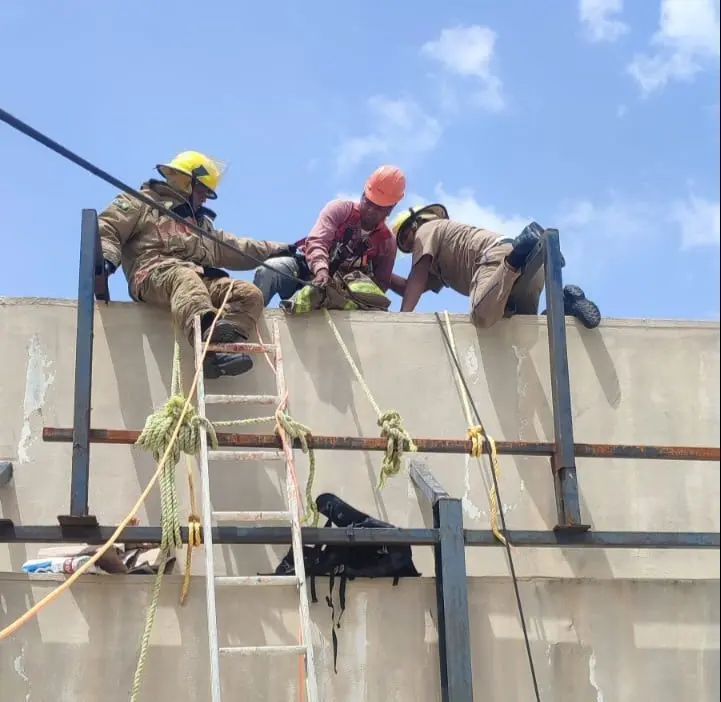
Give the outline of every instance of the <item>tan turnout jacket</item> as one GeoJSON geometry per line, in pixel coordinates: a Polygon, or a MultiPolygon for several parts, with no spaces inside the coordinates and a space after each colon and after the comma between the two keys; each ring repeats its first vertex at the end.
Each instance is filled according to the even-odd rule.
{"type": "Polygon", "coordinates": [[[196,224],[217,238],[235,246],[235,251],[199,235],[160,211],[124,193],[119,194],[107,208],[98,215],[103,257],[117,267],[121,265],[129,284],[129,294],[136,300],[138,287],[152,270],[175,265],[187,266],[202,274],[204,267],[226,268],[230,270],[250,270],[288,245],[276,242],[269,242],[237,237],[213,226],[215,213],[204,206],[193,218],[187,200],[163,181],[149,180],[141,186],[140,192],[156,201],[167,209],[185,208],[188,213],[187,220],[196,224]],[[250,259],[246,254],[253,256],[255,260],[250,259]]]}

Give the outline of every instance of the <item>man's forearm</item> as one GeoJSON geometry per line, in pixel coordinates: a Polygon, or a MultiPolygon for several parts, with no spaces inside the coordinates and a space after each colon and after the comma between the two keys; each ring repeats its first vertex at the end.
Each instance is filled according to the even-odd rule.
{"type": "Polygon", "coordinates": [[[431,260],[429,256],[424,256],[413,268],[406,283],[400,312],[413,312],[427,286],[431,260]]]}
{"type": "Polygon", "coordinates": [[[405,292],[407,281],[405,278],[396,274],[392,274],[390,281],[390,290],[392,291],[401,297],[403,297],[405,292]]]}

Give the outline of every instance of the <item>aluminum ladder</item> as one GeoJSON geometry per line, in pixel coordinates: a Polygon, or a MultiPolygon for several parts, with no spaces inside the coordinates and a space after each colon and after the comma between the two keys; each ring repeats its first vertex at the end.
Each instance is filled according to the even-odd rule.
{"type": "MultiPolygon", "coordinates": [[[[211,702],[221,702],[220,674],[219,665],[221,656],[301,654],[305,657],[306,702],[319,702],[315,664],[311,633],[309,601],[302,549],[299,503],[291,467],[293,456],[291,444],[286,441],[284,451],[209,451],[205,432],[201,432],[200,468],[202,499],[202,518],[206,573],[206,595],[211,687],[211,702]],[[298,592],[302,642],[297,645],[228,647],[219,647],[216,611],[216,586],[267,586],[296,585],[298,592]],[[256,522],[269,520],[290,522],[295,572],[295,576],[219,576],[215,574],[212,532],[213,521],[256,522]],[[209,460],[243,461],[248,460],[285,460],[288,511],[211,511],[209,460]]],[[[213,344],[214,348],[254,354],[267,354],[276,361],[273,365],[276,377],[276,395],[206,395],[202,370],[197,385],[198,415],[206,417],[206,404],[266,405],[277,406],[286,389],[278,320],[273,320],[272,329],[273,344],[248,343],[227,345],[213,344]]],[[[201,361],[204,343],[201,337],[200,318],[196,316],[194,323],[195,368],[203,367],[201,361]]]]}

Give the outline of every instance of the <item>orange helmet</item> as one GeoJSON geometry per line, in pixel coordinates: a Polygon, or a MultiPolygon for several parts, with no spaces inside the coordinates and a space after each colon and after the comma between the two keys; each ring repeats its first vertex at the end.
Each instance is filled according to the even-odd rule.
{"type": "Polygon", "coordinates": [[[377,169],[371,174],[366,182],[364,192],[367,199],[379,206],[384,207],[396,205],[404,196],[406,182],[404,174],[399,168],[389,165],[383,165],[377,169]]]}

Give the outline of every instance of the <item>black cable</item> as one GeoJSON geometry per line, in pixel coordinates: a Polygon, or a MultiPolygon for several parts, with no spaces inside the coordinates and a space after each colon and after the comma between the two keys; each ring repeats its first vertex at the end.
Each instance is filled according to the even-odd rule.
{"type": "MultiPolygon", "coordinates": [[[[520,620],[535,694],[536,702],[540,702],[540,695],[535,668],[532,656],[525,617],[518,585],[518,580],[508,538],[508,534],[497,477],[491,463],[491,474],[498,501],[499,511],[503,533],[505,537],[505,548],[507,553],[520,620]]],[[[478,423],[483,424],[482,420],[465,378],[461,367],[439,314],[436,311],[435,315],[441,329],[446,346],[452,358],[478,423]]],[[[484,430],[483,438],[487,455],[491,461],[491,445],[484,430]]]]}
{"type": "Polygon", "coordinates": [[[302,285],[309,285],[322,291],[320,287],[267,265],[266,263],[242,251],[232,244],[217,238],[203,229],[126,184],[61,145],[4,110],[0,107],[0,119],[12,127],[101,179],[140,201],[181,223],[195,233],[216,243],[234,252],[239,253],[258,265],[267,268],[280,276],[302,285]]]}

